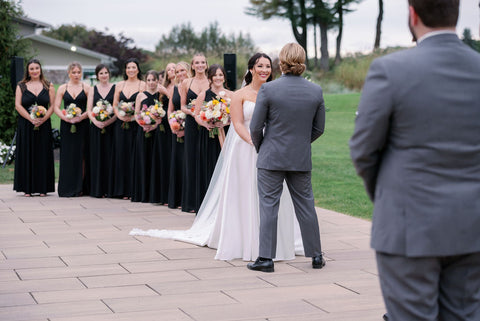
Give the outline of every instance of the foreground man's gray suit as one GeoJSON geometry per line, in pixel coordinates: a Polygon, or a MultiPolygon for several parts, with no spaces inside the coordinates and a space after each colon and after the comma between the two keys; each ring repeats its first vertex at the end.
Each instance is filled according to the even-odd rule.
{"type": "Polygon", "coordinates": [[[381,285],[390,320],[480,320],[480,86],[480,55],[462,43],[455,33],[443,33],[428,36],[414,48],[388,55],[373,62],[366,80],[358,110],[354,133],[350,141],[351,155],[357,171],[364,181],[367,192],[374,203],[371,246],[376,250],[381,285]]]}
{"type": "Polygon", "coordinates": [[[314,206],[314,200],[311,182],[311,143],[323,134],[325,121],[325,110],[321,87],[306,80],[300,76],[287,74],[274,81],[263,84],[258,94],[255,108],[250,125],[251,137],[258,153],[257,167],[258,171],[258,183],[260,210],[260,239],[259,256],[265,258],[275,258],[277,236],[276,232],[279,203],[284,179],[290,192],[301,231],[304,249],[306,257],[313,257],[321,254],[320,236],[318,222],[314,206]]]}

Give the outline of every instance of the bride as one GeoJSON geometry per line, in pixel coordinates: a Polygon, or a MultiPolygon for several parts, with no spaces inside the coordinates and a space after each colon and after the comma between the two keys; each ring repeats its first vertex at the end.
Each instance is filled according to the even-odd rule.
{"type": "MultiPolygon", "coordinates": [[[[231,118],[233,126],[229,130],[203,202],[195,219],[190,229],[182,231],[168,230],[152,230],[144,231],[137,229],[131,230],[130,235],[144,235],[163,238],[168,238],[217,249],[215,259],[224,260],[230,260],[240,258],[246,261],[253,261],[258,257],[259,245],[259,205],[257,189],[256,165],[257,155],[249,133],[249,125],[253,112],[258,91],[263,83],[272,79],[272,63],[270,57],[262,53],[257,53],[248,60],[248,71],[245,77],[245,87],[235,92],[231,102],[231,118]]],[[[278,235],[276,260],[290,260],[295,258],[295,254],[303,255],[303,247],[298,223],[295,217],[293,206],[288,190],[284,188],[278,218],[278,235]]]]}

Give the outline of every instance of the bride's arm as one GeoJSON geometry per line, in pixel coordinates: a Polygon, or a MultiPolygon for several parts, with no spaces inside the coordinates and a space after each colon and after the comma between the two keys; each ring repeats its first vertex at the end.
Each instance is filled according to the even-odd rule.
{"type": "Polygon", "coordinates": [[[253,145],[251,137],[249,131],[244,124],[243,109],[243,96],[241,92],[235,92],[232,98],[230,111],[231,113],[231,121],[237,133],[243,140],[252,145],[253,145]]]}

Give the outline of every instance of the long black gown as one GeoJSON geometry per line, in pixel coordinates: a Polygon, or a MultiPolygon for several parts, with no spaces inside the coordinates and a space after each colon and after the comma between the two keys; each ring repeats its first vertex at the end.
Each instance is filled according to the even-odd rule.
{"type": "MultiPolygon", "coordinates": [[[[160,159],[160,155],[159,144],[155,144],[158,127],[146,137],[142,127],[138,126],[135,140],[133,156],[133,184],[131,202],[137,202],[156,203],[154,196],[155,192],[161,187],[161,183],[153,173],[155,167],[159,167],[163,165],[160,159]]],[[[141,101],[141,106],[145,105],[149,106],[155,104],[155,100],[159,99],[159,93],[151,94],[147,91],[143,91],[147,98],[141,101]]]]}
{"type": "MultiPolygon", "coordinates": [[[[198,156],[198,125],[193,116],[187,115],[185,122],[184,151],[184,173],[182,185],[183,185],[182,194],[182,211],[187,212],[195,212],[199,207],[196,189],[196,160],[198,156]]],[[[187,94],[187,104],[192,100],[197,98],[197,94],[189,88],[187,94]]]]}
{"type": "MultiPolygon", "coordinates": [[[[53,143],[51,125],[51,119],[46,120],[36,131],[30,121],[20,116],[18,119],[15,158],[14,185],[13,189],[18,192],[23,192],[27,194],[37,193],[44,194],[55,191],[55,179],[54,168],[53,143]]],[[[48,88],[43,88],[41,92],[36,96],[26,88],[26,85],[22,83],[20,86],[22,93],[21,103],[23,108],[27,110],[35,103],[48,109],[50,102],[48,88]]]]}
{"type": "MultiPolygon", "coordinates": [[[[130,198],[132,194],[133,170],[133,157],[135,136],[138,129],[138,125],[135,120],[129,122],[129,128],[122,126],[124,122],[118,118],[114,125],[113,161],[113,176],[111,182],[113,188],[112,197],[126,198],[130,198]]],[[[119,100],[126,102],[135,102],[138,92],[134,93],[128,99],[121,90],[119,100]]]]}
{"type": "MultiPolygon", "coordinates": [[[[170,171],[171,145],[171,137],[172,135],[171,130],[168,124],[168,118],[166,114],[162,119],[163,131],[158,126],[155,132],[155,150],[158,154],[158,162],[155,162],[152,171],[152,175],[154,178],[152,181],[156,186],[151,188],[151,199],[152,203],[168,204],[168,196],[170,171]]],[[[167,96],[163,95],[161,98],[164,111],[168,109],[168,104],[169,100],[167,96]]]]}
{"type": "MultiPolygon", "coordinates": [[[[198,208],[196,208],[196,212],[197,212],[204,198],[214,171],[217,160],[221,151],[220,143],[217,134],[212,138],[209,134],[209,130],[202,126],[200,126],[198,136],[198,156],[196,160],[196,165],[197,179],[196,183],[197,201],[198,208]]],[[[207,89],[205,96],[205,103],[212,100],[217,96],[211,89],[207,89]]]]}
{"type": "MultiPolygon", "coordinates": [[[[111,196],[113,192],[113,186],[109,184],[112,180],[113,171],[112,164],[113,159],[112,156],[114,133],[114,124],[104,128],[106,132],[102,133],[102,129],[100,129],[92,123],[90,125],[90,171],[91,175],[90,182],[90,196],[101,198],[107,196],[111,196]]],[[[98,91],[97,86],[94,87],[93,107],[101,99],[108,101],[111,104],[113,104],[115,85],[114,84],[106,96],[107,97],[102,97],[98,91]]]]}
{"type": "MultiPolygon", "coordinates": [[[[72,197],[84,195],[89,195],[90,182],[89,161],[89,119],[88,118],[75,124],[76,128],[76,133],[71,133],[72,124],[66,122],[62,120],[60,128],[60,164],[58,186],[58,195],[61,197],[72,197]]],[[[82,113],[85,112],[87,103],[87,95],[83,89],[74,99],[68,91],[68,85],[63,98],[65,107],[73,103],[82,110],[82,113]]]]}
{"type": "MultiPolygon", "coordinates": [[[[181,142],[177,142],[177,135],[172,134],[172,146],[171,150],[170,173],[169,179],[168,202],[168,208],[176,208],[183,205],[182,202],[182,187],[184,160],[184,148],[183,137],[181,142]]],[[[175,85],[172,97],[172,102],[175,111],[181,109],[181,100],[178,89],[175,85]]]]}

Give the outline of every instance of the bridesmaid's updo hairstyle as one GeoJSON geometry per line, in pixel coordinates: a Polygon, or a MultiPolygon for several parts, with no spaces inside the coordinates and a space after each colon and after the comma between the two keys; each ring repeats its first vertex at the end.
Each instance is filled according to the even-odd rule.
{"type": "Polygon", "coordinates": [[[157,71],[154,70],[150,70],[146,72],[145,76],[145,80],[147,79],[149,75],[153,75],[154,79],[158,81],[159,79],[159,75],[157,71]]]}
{"type": "MultiPolygon", "coordinates": [[[[190,66],[187,62],[183,61],[181,61],[177,63],[175,69],[176,70],[179,65],[183,67],[187,72],[187,77],[190,78],[192,77],[191,72],[190,66]]],[[[175,77],[175,82],[178,83],[178,79],[176,78],[175,77]]]]}
{"type": "Polygon", "coordinates": [[[106,69],[109,75],[110,75],[110,71],[108,67],[104,64],[100,64],[96,66],[95,71],[96,79],[99,80],[98,76],[99,72],[103,69],[106,69]]]}
{"type": "Polygon", "coordinates": [[[43,73],[43,70],[40,61],[37,59],[32,59],[27,62],[27,63],[23,79],[18,83],[20,84],[24,84],[31,80],[31,77],[28,70],[30,65],[34,63],[39,65],[40,67],[40,74],[39,79],[45,89],[48,89],[50,85],[50,83],[45,77],[43,73]]]}
{"type": "Polygon", "coordinates": [[[193,55],[192,61],[190,67],[190,72],[193,78],[195,75],[195,70],[193,69],[194,63],[196,57],[201,57],[205,58],[206,64],[207,69],[209,67],[208,64],[206,57],[203,53],[197,53],[193,55]]]}
{"type": "Polygon", "coordinates": [[[82,67],[80,63],[76,61],[73,61],[73,62],[69,64],[67,68],[67,72],[70,73],[75,67],[79,68],[80,72],[82,72],[82,67]]]}
{"type": "Polygon", "coordinates": [[[126,73],[126,68],[129,63],[135,63],[137,67],[138,71],[137,78],[140,80],[142,80],[142,73],[140,68],[138,59],[134,58],[130,58],[126,60],[124,64],[124,68],[123,77],[125,81],[126,79],[127,81],[128,77],[126,73]]]}
{"type": "MultiPolygon", "coordinates": [[[[226,73],[224,67],[219,64],[214,64],[210,66],[207,71],[207,77],[209,81],[210,87],[213,82],[213,78],[215,75],[218,69],[220,69],[222,72],[224,76],[224,83],[226,80],[226,73]]],[[[227,88],[225,84],[225,88],[227,88]]]]}
{"type": "Polygon", "coordinates": [[[306,68],[305,61],[306,55],[305,51],[299,44],[293,43],[287,43],[281,50],[279,54],[280,66],[281,71],[285,74],[300,75],[304,72],[306,68]]]}
{"type": "MultiPolygon", "coordinates": [[[[256,53],[249,59],[247,67],[248,71],[244,77],[245,86],[250,84],[252,82],[253,78],[251,71],[261,57],[269,59],[270,65],[272,65],[272,61],[270,57],[264,53],[256,53]]],[[[271,81],[273,79],[273,75],[271,74],[267,80],[267,82],[271,81]]]]}

